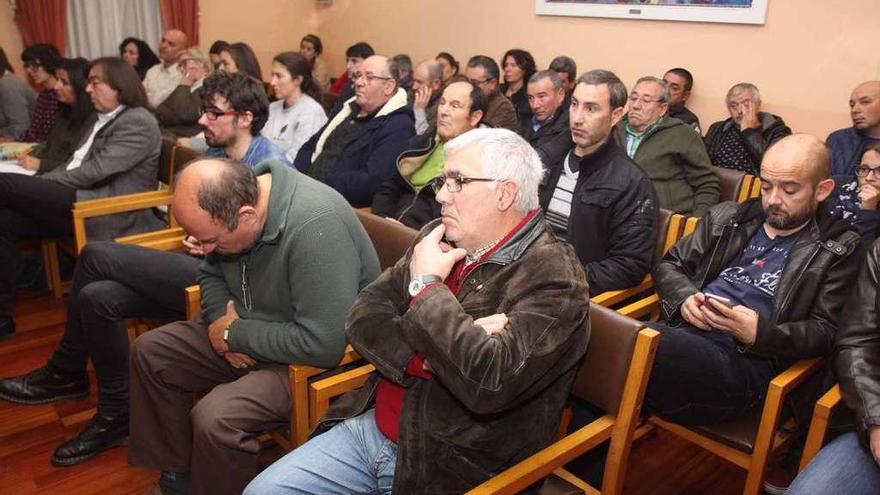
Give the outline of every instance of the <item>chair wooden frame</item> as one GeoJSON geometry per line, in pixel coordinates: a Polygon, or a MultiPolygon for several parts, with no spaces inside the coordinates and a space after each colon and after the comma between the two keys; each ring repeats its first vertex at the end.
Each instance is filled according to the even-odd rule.
{"type": "Polygon", "coordinates": [[[799,471],[803,471],[815,457],[824,445],[832,415],[844,402],[839,384],[835,384],[832,388],[825,393],[816,403],[799,467],[799,471]]]}

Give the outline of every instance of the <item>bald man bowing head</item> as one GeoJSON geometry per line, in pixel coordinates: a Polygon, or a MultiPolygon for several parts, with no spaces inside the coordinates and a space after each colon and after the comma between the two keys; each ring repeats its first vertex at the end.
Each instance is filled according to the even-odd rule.
{"type": "Polygon", "coordinates": [[[224,159],[204,159],[190,164],[178,177],[173,203],[175,215],[184,229],[199,241],[206,256],[199,275],[203,311],[194,320],[177,322],[146,333],[134,342],[131,352],[131,390],[130,463],[163,471],[158,484],[164,493],[238,494],[256,473],[260,433],[285,423],[291,415],[287,365],[293,363],[329,368],[338,362],[345,348],[344,319],[358,292],[379,274],[379,263],[371,242],[347,202],[332,189],[276,161],[264,162],[252,170],[240,162],[224,159]],[[193,407],[192,392],[209,392],[193,407]]]}
{"type": "Polygon", "coordinates": [[[823,204],[835,187],[830,175],[831,152],[818,138],[798,133],[776,142],[764,155],[761,166],[762,196],[742,204],[728,202],[712,207],[700,221],[695,233],[677,243],[653,273],[666,321],[655,326],[663,332],[646,398],[647,405],[662,416],[683,424],[709,424],[734,421],[762,402],[771,379],[798,360],[826,355],[832,348],[837,318],[852,285],[861,255],[859,237],[850,223],[829,214],[823,204]]]}

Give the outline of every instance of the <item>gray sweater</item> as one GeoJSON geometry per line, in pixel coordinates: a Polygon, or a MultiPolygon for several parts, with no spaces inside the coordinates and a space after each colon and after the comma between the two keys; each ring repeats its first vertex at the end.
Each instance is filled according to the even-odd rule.
{"type": "Polygon", "coordinates": [[[201,288],[203,315],[210,323],[225,315],[227,301],[233,300],[239,317],[229,328],[228,344],[231,351],[245,353],[260,361],[329,367],[338,363],[345,349],[345,318],[359,291],[379,276],[379,262],[371,241],[347,201],[331,188],[277,161],[268,161],[254,168],[257,175],[268,173],[272,175],[268,217],[261,235],[254,246],[246,253],[234,258],[209,255],[202,264],[198,280],[201,288]],[[248,294],[245,298],[243,274],[248,294]],[[244,304],[250,299],[250,310],[244,304]]]}
{"type": "Polygon", "coordinates": [[[0,136],[18,137],[29,129],[36,98],[36,93],[22,80],[14,74],[7,71],[0,79],[0,136]]]}

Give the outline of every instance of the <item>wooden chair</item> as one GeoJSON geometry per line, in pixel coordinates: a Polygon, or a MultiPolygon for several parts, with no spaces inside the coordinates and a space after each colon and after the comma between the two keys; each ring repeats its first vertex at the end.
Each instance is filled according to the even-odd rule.
{"type": "MultiPolygon", "coordinates": [[[[661,208],[658,224],[658,237],[654,255],[654,267],[659,262],[669,249],[678,241],[682,234],[682,228],[686,217],[661,208]]],[[[629,288],[604,292],[591,298],[591,302],[607,307],[613,307],[653,289],[653,281],[649,273],[637,286],[629,288]]]]}
{"type": "Polygon", "coordinates": [[[818,400],[816,404],[807,436],[799,468],[799,471],[803,471],[815,457],[824,445],[832,415],[844,403],[839,385],[836,384],[818,400]]]}
{"type": "Polygon", "coordinates": [[[761,182],[760,178],[756,177],[753,180],[749,196],[749,198],[755,198],[760,197],[761,193],[761,182]]]}
{"type": "Polygon", "coordinates": [[[86,220],[95,217],[165,205],[170,203],[170,191],[176,167],[175,159],[179,148],[171,138],[163,138],[159,157],[157,177],[160,184],[160,190],[78,202],[74,203],[72,213],[73,217],[74,235],[73,239],[66,238],[47,240],[42,243],[43,258],[48,284],[55,297],[60,299],[68,288],[61,280],[58,252],[60,248],[75,258],[87,243],[86,220]]]}
{"type": "MultiPolygon", "coordinates": [[[[595,489],[562,468],[565,464],[607,440],[611,440],[603,482],[603,494],[621,494],[629,455],[659,337],[659,332],[645,327],[642,323],[623,316],[593,302],[590,306],[591,337],[589,346],[574,383],[572,395],[609,412],[605,415],[480,485],[468,493],[479,494],[514,494],[547,477],[540,493],[571,493],[572,489],[598,493],[595,489]]],[[[368,365],[349,372],[313,382],[310,386],[310,394],[313,429],[326,410],[332,398],[361,386],[374,368],[368,365]]]]}
{"type": "Polygon", "coordinates": [[[741,203],[748,199],[751,191],[752,183],[755,177],[742,171],[716,166],[711,166],[711,168],[720,179],[721,188],[720,201],[734,201],[741,203]]]}
{"type": "MultiPolygon", "coordinates": [[[[289,366],[289,383],[292,400],[290,427],[289,431],[273,430],[269,434],[276,442],[288,451],[306,442],[313,428],[309,421],[314,415],[310,413],[309,382],[320,375],[330,372],[337,372],[339,367],[347,366],[361,359],[352,346],[347,346],[344,355],[335,368],[327,369],[295,364],[289,366]]],[[[383,270],[395,264],[405,253],[417,236],[418,231],[364,211],[355,210],[356,214],[370,237],[379,258],[380,266],[383,270]]],[[[201,311],[200,292],[199,285],[186,288],[186,297],[187,317],[191,318],[201,311]]],[[[343,375],[349,372],[343,371],[343,375]]]]}

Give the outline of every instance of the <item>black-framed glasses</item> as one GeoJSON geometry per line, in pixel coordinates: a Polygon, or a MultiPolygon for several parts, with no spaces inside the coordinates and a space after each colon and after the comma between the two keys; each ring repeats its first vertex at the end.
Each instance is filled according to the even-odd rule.
{"type": "Polygon", "coordinates": [[[206,116],[207,120],[212,121],[216,121],[219,117],[227,115],[234,115],[238,113],[237,111],[233,110],[222,111],[222,110],[215,108],[200,108],[200,116],[202,115],[206,116]]]}
{"type": "Polygon", "coordinates": [[[453,193],[461,192],[463,185],[473,182],[498,182],[498,179],[488,178],[465,177],[458,174],[449,176],[442,175],[437,177],[431,181],[431,186],[435,194],[440,192],[444,185],[446,186],[448,192],[453,193]]]}
{"type": "Polygon", "coordinates": [[[863,177],[864,178],[868,176],[868,175],[872,173],[875,179],[880,179],[880,167],[873,168],[866,166],[859,166],[857,169],[857,173],[859,177],[863,177]]]}
{"type": "Polygon", "coordinates": [[[377,76],[377,75],[360,72],[352,73],[352,82],[356,82],[362,77],[369,83],[375,80],[388,81],[392,80],[394,78],[390,77],[377,76]]]}
{"type": "Polygon", "coordinates": [[[628,101],[632,104],[638,101],[645,105],[663,101],[660,99],[652,99],[646,95],[639,97],[640,95],[632,94],[628,97],[628,101]]]}

